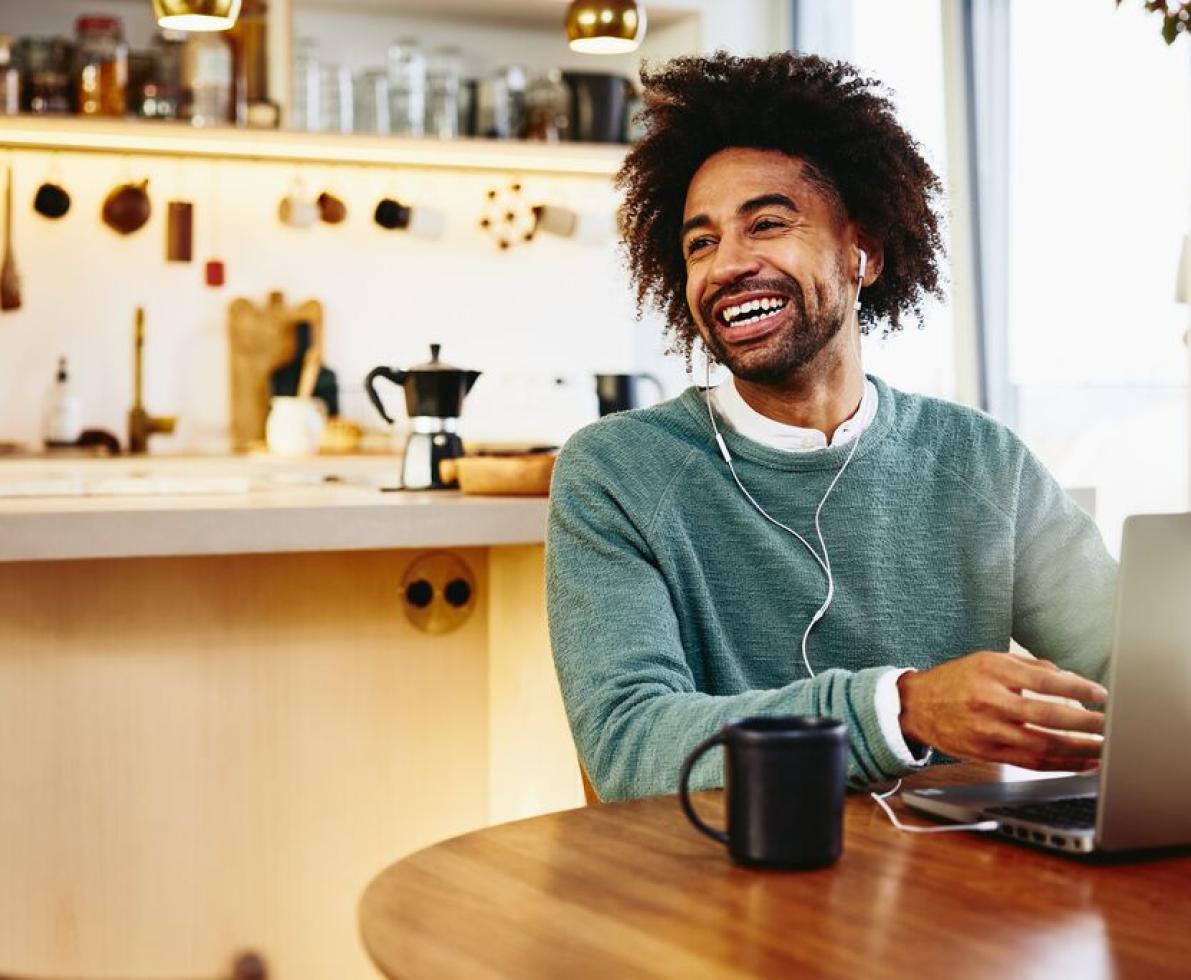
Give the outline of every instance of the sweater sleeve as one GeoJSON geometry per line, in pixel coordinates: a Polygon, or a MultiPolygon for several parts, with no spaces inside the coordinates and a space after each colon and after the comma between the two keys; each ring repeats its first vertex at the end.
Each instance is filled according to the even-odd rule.
{"type": "MultiPolygon", "coordinates": [[[[681,765],[690,750],[732,718],[750,715],[794,714],[831,716],[845,721],[849,731],[849,782],[854,788],[899,776],[908,771],[885,741],[874,704],[878,680],[889,668],[879,667],[852,672],[835,668],[779,688],[720,695],[698,690],[682,644],[676,611],[645,534],[649,515],[635,515],[615,486],[574,449],[563,453],[554,472],[547,543],[547,597],[552,648],[565,706],[580,758],[601,799],[610,800],[676,792],[681,765]]],[[[723,766],[719,751],[707,754],[692,774],[693,789],[722,786],[723,766]]]]}
{"type": "Polygon", "coordinates": [[[1111,628],[1117,567],[1091,518],[1075,504],[1034,456],[1024,446],[1018,486],[1013,597],[1013,637],[1033,654],[1100,683],[1105,682],[1111,641],[1111,628]]]}

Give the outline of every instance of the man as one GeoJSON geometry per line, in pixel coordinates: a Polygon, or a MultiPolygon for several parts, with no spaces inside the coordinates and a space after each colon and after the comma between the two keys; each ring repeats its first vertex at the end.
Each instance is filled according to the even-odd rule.
{"type": "MultiPolygon", "coordinates": [[[[575,435],[555,471],[547,549],[550,632],[564,700],[581,759],[601,799],[672,792],[688,751],[734,715],[783,714],[833,715],[849,725],[849,780],[854,787],[899,777],[938,753],[1053,770],[1094,766],[1103,714],[1071,702],[1027,697],[1027,691],[1101,705],[1107,657],[1115,567],[1093,525],[1013,434],[980,412],[895,390],[861,370],[859,337],[879,321],[894,332],[938,286],[940,183],[877,87],[848,64],[789,54],[743,60],[722,54],[709,58],[681,58],[645,74],[645,134],[619,173],[625,250],[640,302],[660,308],[688,365],[695,341],[732,376],[711,392],[693,388],[660,407],[609,417],[575,435]],[[1007,653],[1012,637],[1039,659],[1007,653]]],[[[720,785],[723,762],[708,756],[694,772],[693,786],[720,785]]]]}

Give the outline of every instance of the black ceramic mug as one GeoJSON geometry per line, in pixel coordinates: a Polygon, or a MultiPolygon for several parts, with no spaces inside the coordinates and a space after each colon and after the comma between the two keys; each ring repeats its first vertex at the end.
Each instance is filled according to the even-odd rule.
{"type": "Polygon", "coordinates": [[[639,381],[647,381],[656,388],[658,401],[664,399],[665,393],[661,381],[653,375],[644,373],[633,374],[599,374],[595,375],[599,416],[603,416],[636,408],[640,406],[639,381]]]}
{"type": "Polygon", "coordinates": [[[842,851],[842,823],[846,773],[847,729],[843,722],[826,717],[774,716],[732,719],[719,732],[698,745],[685,760],[680,777],[680,801],[686,815],[697,829],[728,847],[732,859],[745,866],[811,870],[836,863],[842,851]],[[689,799],[689,779],[694,765],[705,752],[722,743],[725,753],[724,776],[727,822],[726,832],[710,827],[697,816],[689,799]]]}

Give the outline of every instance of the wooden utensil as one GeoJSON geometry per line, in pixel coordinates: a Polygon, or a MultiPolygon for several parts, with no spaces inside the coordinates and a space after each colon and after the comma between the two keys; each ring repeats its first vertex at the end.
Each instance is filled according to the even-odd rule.
{"type": "Polygon", "coordinates": [[[167,261],[189,263],[193,257],[193,221],[194,211],[192,202],[176,200],[167,203],[167,261]]]}
{"type": "Polygon", "coordinates": [[[7,169],[5,200],[5,231],[3,263],[0,267],[0,310],[7,311],[19,310],[21,306],[20,282],[12,247],[13,199],[13,175],[11,164],[7,169]]]}
{"type": "Polygon", "coordinates": [[[312,345],[304,356],[297,392],[297,397],[307,399],[312,397],[322,364],[320,351],[316,345],[312,345]]]}

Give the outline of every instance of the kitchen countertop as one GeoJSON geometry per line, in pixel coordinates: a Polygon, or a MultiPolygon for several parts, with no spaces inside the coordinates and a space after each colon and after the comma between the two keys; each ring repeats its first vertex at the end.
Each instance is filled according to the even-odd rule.
{"type": "Polygon", "coordinates": [[[459,547],[538,543],[545,539],[547,499],[464,496],[456,491],[381,491],[396,472],[392,459],[366,460],[329,457],[260,467],[241,460],[154,460],[87,462],[0,464],[0,562],[162,556],[186,556],[435,547],[459,547]]]}

